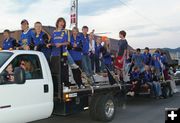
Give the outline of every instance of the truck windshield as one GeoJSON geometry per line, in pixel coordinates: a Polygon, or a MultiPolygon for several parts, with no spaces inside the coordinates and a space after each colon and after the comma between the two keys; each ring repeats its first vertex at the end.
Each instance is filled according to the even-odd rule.
{"type": "Polygon", "coordinates": [[[0,52],[0,67],[2,67],[2,66],[13,54],[14,53],[6,52],[0,52]]]}

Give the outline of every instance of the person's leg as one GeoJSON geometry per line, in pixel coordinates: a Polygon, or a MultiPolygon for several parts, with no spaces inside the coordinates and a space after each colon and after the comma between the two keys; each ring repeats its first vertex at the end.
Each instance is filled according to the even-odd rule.
{"type": "Polygon", "coordinates": [[[64,72],[61,72],[61,79],[65,86],[69,87],[71,84],[69,81],[69,71],[67,61],[67,57],[63,57],[63,61],[61,63],[61,70],[64,72]]]}
{"type": "Polygon", "coordinates": [[[177,90],[176,85],[174,80],[170,80],[170,85],[173,92],[173,93],[177,93],[177,90]]]}
{"type": "Polygon", "coordinates": [[[98,56],[95,56],[95,65],[96,73],[99,73],[100,72],[100,68],[98,56]]]}
{"type": "Polygon", "coordinates": [[[93,74],[91,62],[91,60],[89,56],[86,57],[87,63],[87,69],[90,76],[94,75],[93,74]]]}
{"type": "Polygon", "coordinates": [[[82,58],[82,66],[83,70],[82,68],[83,72],[85,72],[85,74],[89,76],[88,66],[87,55],[83,55],[82,58]]]}
{"type": "Polygon", "coordinates": [[[157,83],[158,95],[159,96],[163,95],[162,94],[161,85],[158,81],[157,83]]]}
{"type": "Polygon", "coordinates": [[[95,55],[93,53],[90,58],[92,71],[94,72],[95,68],[94,70],[95,66],[95,55]]]}
{"type": "Polygon", "coordinates": [[[152,82],[148,82],[147,84],[149,85],[150,89],[151,96],[155,96],[155,88],[152,82]]]}
{"type": "Polygon", "coordinates": [[[81,87],[82,84],[83,86],[81,75],[81,71],[78,69],[72,69],[73,77],[75,81],[79,88],[80,87],[81,87]]]}
{"type": "Polygon", "coordinates": [[[154,94],[157,98],[159,95],[158,85],[157,82],[153,82],[154,92],[154,94]]]}
{"type": "Polygon", "coordinates": [[[75,61],[75,63],[80,67],[78,68],[82,69],[82,61],[80,59],[79,61],[75,61]]]}

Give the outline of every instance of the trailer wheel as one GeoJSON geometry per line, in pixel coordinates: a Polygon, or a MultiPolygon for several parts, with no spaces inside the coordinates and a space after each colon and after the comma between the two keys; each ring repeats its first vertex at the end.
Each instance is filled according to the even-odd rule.
{"type": "Polygon", "coordinates": [[[106,95],[102,96],[98,102],[97,109],[98,107],[97,112],[98,120],[106,122],[112,121],[114,118],[116,111],[116,106],[114,97],[109,95],[106,95]]]}
{"type": "Polygon", "coordinates": [[[90,103],[89,113],[90,117],[94,120],[98,120],[97,113],[97,105],[100,98],[100,96],[96,96],[94,97],[93,97],[90,103]]]}

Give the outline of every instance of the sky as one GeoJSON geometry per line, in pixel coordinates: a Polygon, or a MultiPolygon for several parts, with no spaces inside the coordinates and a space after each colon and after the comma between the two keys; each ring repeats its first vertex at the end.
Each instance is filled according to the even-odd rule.
{"type": "MultiPolygon", "coordinates": [[[[100,33],[109,32],[102,35],[112,38],[119,39],[119,31],[124,29],[127,33],[127,39],[130,45],[134,48],[142,48],[146,47],[155,48],[175,48],[180,47],[180,0],[79,0],[79,16],[78,23],[80,30],[83,25],[87,25],[90,29],[90,31],[94,28],[96,33],[100,33]]],[[[1,0],[0,23],[0,29],[1,33],[4,29],[16,30],[20,30],[20,23],[22,19],[28,19],[31,28],[36,21],[42,21],[43,25],[50,26],[54,26],[57,18],[62,17],[66,18],[67,24],[67,28],[70,29],[70,4],[71,0],[1,0]]]]}

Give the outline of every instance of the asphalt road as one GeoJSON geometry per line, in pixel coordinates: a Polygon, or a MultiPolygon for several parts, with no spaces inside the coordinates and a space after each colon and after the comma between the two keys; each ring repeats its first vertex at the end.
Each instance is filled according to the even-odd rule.
{"type": "MultiPolygon", "coordinates": [[[[174,108],[179,107],[180,109],[180,93],[178,93],[173,96],[173,97],[166,99],[155,99],[144,97],[140,97],[128,99],[127,105],[126,109],[118,108],[118,110],[115,119],[111,122],[114,123],[164,123],[165,119],[165,108],[174,108]]],[[[96,121],[92,121],[90,117],[89,116],[88,111],[65,117],[58,116],[54,116],[48,119],[43,120],[35,122],[32,123],[100,123],[96,121]]],[[[180,86],[178,86],[179,91],[180,90],[180,86]]]]}

